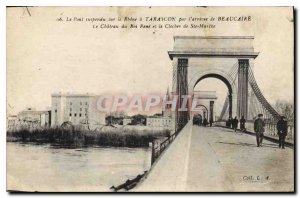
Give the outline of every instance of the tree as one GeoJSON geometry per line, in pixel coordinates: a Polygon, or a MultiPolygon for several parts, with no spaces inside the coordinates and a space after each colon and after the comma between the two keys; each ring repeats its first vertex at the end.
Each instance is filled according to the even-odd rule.
{"type": "Polygon", "coordinates": [[[277,100],[275,104],[275,108],[277,112],[281,115],[285,116],[286,117],[288,121],[294,121],[294,106],[293,102],[290,102],[282,100],[277,100]]]}
{"type": "Polygon", "coordinates": [[[109,115],[106,116],[105,120],[107,125],[120,124],[124,123],[123,122],[123,118],[127,116],[126,112],[124,111],[113,111],[115,112],[110,112],[109,115]]]}
{"type": "Polygon", "coordinates": [[[114,121],[115,117],[110,115],[106,117],[105,120],[107,125],[109,125],[113,124],[113,119],[114,121]]]}
{"type": "Polygon", "coordinates": [[[120,124],[122,122],[122,118],[116,117],[110,115],[105,118],[106,124],[107,125],[111,125],[120,124]]]}
{"type": "Polygon", "coordinates": [[[144,115],[139,114],[132,116],[132,120],[131,124],[134,125],[143,124],[141,125],[146,125],[146,116],[144,115]]]}

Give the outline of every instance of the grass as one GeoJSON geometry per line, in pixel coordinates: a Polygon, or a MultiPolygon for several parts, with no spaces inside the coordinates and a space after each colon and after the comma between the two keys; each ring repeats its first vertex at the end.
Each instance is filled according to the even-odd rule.
{"type": "Polygon", "coordinates": [[[7,142],[25,142],[48,143],[57,144],[67,146],[73,146],[77,147],[84,146],[91,146],[95,145],[100,146],[127,147],[148,147],[150,142],[155,138],[170,136],[170,131],[162,129],[152,130],[141,127],[123,127],[117,128],[106,126],[102,130],[92,131],[87,130],[54,128],[39,129],[30,131],[26,129],[21,129],[17,131],[11,132],[7,132],[7,142]]]}

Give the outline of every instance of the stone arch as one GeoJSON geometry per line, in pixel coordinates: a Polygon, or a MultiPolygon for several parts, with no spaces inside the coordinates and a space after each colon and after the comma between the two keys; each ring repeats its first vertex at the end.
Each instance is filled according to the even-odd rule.
{"type": "Polygon", "coordinates": [[[201,71],[194,73],[190,79],[188,83],[188,86],[189,92],[193,92],[195,86],[202,80],[206,78],[216,78],[222,81],[223,81],[230,91],[234,94],[236,94],[237,90],[237,87],[234,79],[229,75],[225,72],[221,70],[213,69],[208,69],[210,70],[201,71]]]}
{"type": "Polygon", "coordinates": [[[195,86],[202,80],[208,78],[215,78],[220,80],[225,84],[228,89],[229,95],[228,94],[229,100],[229,116],[237,115],[236,114],[237,109],[236,111],[237,104],[236,97],[237,91],[237,87],[234,79],[229,75],[225,72],[220,70],[214,69],[208,69],[210,70],[201,71],[194,73],[190,79],[188,83],[188,85],[189,93],[193,93],[195,86]]]}

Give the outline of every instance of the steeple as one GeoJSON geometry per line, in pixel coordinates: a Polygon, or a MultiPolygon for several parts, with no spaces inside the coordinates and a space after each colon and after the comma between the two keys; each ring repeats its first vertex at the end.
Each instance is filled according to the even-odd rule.
{"type": "MultiPolygon", "coordinates": [[[[167,104],[166,107],[165,111],[162,112],[163,116],[165,116],[170,117],[171,115],[171,104],[167,104]]],[[[169,101],[171,100],[171,97],[169,91],[169,86],[168,86],[166,94],[166,100],[169,101]]]]}

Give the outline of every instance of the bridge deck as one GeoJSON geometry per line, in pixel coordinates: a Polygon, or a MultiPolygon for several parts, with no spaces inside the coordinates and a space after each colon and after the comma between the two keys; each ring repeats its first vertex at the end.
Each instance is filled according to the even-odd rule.
{"type": "Polygon", "coordinates": [[[256,142],[255,137],[228,129],[213,127],[212,128],[206,127],[190,126],[183,131],[174,142],[166,151],[155,165],[147,177],[135,190],[140,191],[218,191],[293,191],[294,186],[293,181],[294,176],[293,149],[289,148],[284,149],[279,149],[277,144],[267,141],[263,141],[263,147],[256,147],[256,142]]]}

